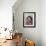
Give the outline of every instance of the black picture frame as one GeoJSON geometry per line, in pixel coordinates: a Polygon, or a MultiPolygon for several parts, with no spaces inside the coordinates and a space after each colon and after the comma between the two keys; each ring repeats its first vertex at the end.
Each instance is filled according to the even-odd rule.
{"type": "Polygon", "coordinates": [[[34,28],[36,27],[36,12],[23,12],[23,27],[34,28]],[[32,17],[32,21],[33,19],[32,24],[31,26],[31,24],[27,25],[25,24],[26,22],[25,23],[26,17],[32,17]]]}

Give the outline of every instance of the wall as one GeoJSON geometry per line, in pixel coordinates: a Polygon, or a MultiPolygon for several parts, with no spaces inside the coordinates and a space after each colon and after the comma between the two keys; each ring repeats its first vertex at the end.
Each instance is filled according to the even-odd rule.
{"type": "Polygon", "coordinates": [[[12,21],[12,15],[14,15],[12,14],[12,7],[16,1],[16,0],[0,0],[0,32],[1,34],[0,34],[0,38],[5,38],[5,36],[10,35],[9,31],[6,32],[5,31],[3,31],[4,29],[3,29],[4,27],[8,28],[10,30],[12,29],[12,26],[14,26],[12,25],[13,21],[12,21]],[[3,27],[1,30],[1,27],[3,27]],[[1,32],[2,32],[2,33],[1,32]]]}
{"type": "Polygon", "coordinates": [[[46,0],[42,0],[41,3],[41,17],[40,15],[41,19],[41,23],[40,21],[41,25],[41,36],[42,46],[46,46],[46,0]]]}
{"type": "Polygon", "coordinates": [[[12,8],[13,4],[17,1],[15,0],[0,0],[0,27],[6,27],[10,29],[12,29],[12,8]]]}
{"type": "MultiPolygon", "coordinates": [[[[14,21],[15,26],[15,30],[19,31],[17,32],[22,32],[23,34],[24,39],[27,39],[25,38],[33,40],[35,42],[36,46],[41,46],[41,22],[40,24],[41,20],[40,22],[41,16],[40,18],[41,14],[41,0],[23,0],[23,2],[19,3],[21,4],[17,6],[19,7],[13,7],[13,10],[15,22],[14,21]],[[29,12],[36,12],[36,28],[24,28],[23,25],[23,12],[26,12],[24,11],[29,12]]],[[[15,4],[14,6],[16,6],[15,4]]]]}

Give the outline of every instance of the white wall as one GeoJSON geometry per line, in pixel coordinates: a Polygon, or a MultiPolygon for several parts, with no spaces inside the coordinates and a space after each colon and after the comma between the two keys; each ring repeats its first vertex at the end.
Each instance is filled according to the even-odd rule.
{"type": "Polygon", "coordinates": [[[46,0],[42,0],[41,3],[41,34],[42,46],[46,46],[46,0]]]}
{"type": "MultiPolygon", "coordinates": [[[[17,32],[22,32],[23,34],[23,36],[26,40],[26,38],[29,39],[34,40],[34,41],[36,45],[37,46],[41,46],[41,27],[40,22],[41,16],[40,18],[41,14],[41,0],[23,0],[23,2],[21,2],[19,6],[17,7],[19,8],[14,7],[13,11],[14,9],[13,13],[14,11],[14,15],[15,23],[14,21],[15,25],[15,29],[19,31],[17,32]],[[26,12],[24,11],[29,12],[27,11],[32,12],[36,12],[36,28],[24,28],[23,25],[23,12],[26,12]],[[16,10],[15,11],[15,9],[16,9],[16,10]]],[[[14,6],[16,6],[15,4],[14,6]]]]}
{"type": "Polygon", "coordinates": [[[0,27],[8,27],[6,28],[12,29],[12,7],[16,1],[17,0],[0,0],[0,27]]]}
{"type": "MultiPolygon", "coordinates": [[[[13,16],[12,11],[12,7],[16,1],[17,0],[0,0],[0,27],[5,27],[9,29],[10,30],[11,30],[13,25],[11,24],[13,23],[12,18],[12,14],[13,16]]],[[[10,31],[5,32],[4,30],[3,33],[2,30],[3,29],[0,29],[0,33],[1,31],[2,33],[0,34],[0,38],[5,38],[5,34],[6,36],[11,34],[8,32],[10,31]]],[[[9,37],[8,36],[8,38],[9,38],[9,37]]]]}

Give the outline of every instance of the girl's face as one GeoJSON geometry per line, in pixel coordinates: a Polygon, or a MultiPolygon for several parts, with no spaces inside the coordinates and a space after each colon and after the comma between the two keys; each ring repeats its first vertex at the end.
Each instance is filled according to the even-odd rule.
{"type": "Polygon", "coordinates": [[[29,16],[27,20],[30,21],[31,21],[30,17],[29,16]]]}

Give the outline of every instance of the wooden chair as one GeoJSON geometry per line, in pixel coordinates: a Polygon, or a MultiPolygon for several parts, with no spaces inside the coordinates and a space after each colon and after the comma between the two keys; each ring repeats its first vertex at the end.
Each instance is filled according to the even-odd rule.
{"type": "Polygon", "coordinates": [[[26,40],[25,42],[25,46],[35,46],[34,42],[31,40],[26,40]]]}
{"type": "Polygon", "coordinates": [[[15,38],[16,46],[21,46],[22,42],[22,33],[15,33],[15,38]]]}

